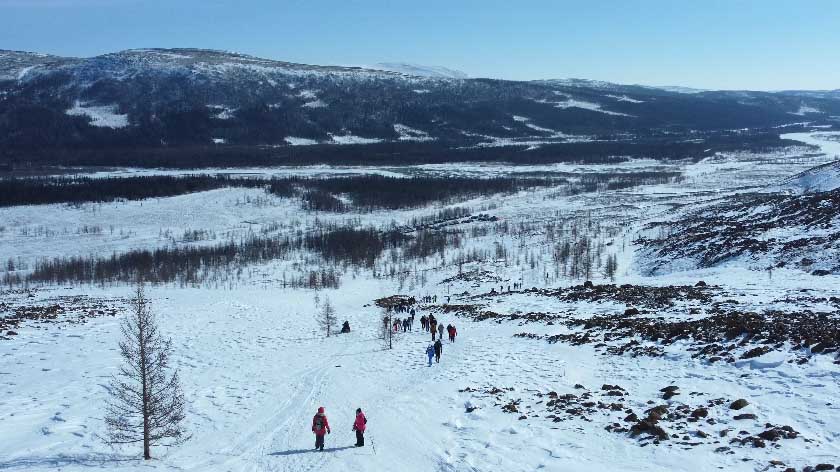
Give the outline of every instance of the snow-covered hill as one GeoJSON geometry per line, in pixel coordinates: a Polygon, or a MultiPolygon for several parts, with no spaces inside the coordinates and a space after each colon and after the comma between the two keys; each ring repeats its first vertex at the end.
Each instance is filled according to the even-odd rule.
{"type": "Polygon", "coordinates": [[[840,116],[840,99],[830,94],[731,92],[676,93],[660,89],[577,79],[526,81],[470,79],[451,69],[387,63],[381,67],[398,71],[290,63],[224,51],[193,49],[136,49],[87,58],[67,58],[15,51],[0,51],[0,145],[10,153],[31,160],[33,150],[60,149],[74,153],[86,148],[119,156],[117,149],[169,149],[191,146],[277,146],[327,144],[395,144],[403,149],[434,148],[429,154],[442,155],[447,149],[512,147],[521,150],[586,141],[595,153],[647,157],[652,153],[628,148],[624,144],[641,144],[651,147],[694,145],[698,150],[675,152],[677,158],[694,157],[724,140],[727,146],[767,146],[767,138],[754,143],[756,133],[806,119],[810,125],[834,126],[833,116],[840,116]],[[400,131],[411,128],[428,140],[406,140],[400,131]],[[606,151],[600,143],[615,148],[606,151]]]}
{"type": "Polygon", "coordinates": [[[441,66],[430,66],[406,63],[394,62],[385,62],[375,64],[369,68],[374,69],[396,72],[414,76],[441,78],[463,79],[470,78],[467,74],[461,71],[441,66]]]}

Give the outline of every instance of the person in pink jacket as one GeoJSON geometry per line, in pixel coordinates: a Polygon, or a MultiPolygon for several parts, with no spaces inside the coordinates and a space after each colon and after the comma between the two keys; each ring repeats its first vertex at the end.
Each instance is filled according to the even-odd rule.
{"type": "Polygon", "coordinates": [[[366,427],[367,420],[360,407],[356,409],[356,415],[352,430],[356,432],[356,442],[355,446],[360,447],[364,446],[364,434],[366,427]]]}
{"type": "Polygon", "coordinates": [[[326,416],[324,407],[319,407],[317,413],[313,418],[312,425],[312,431],[316,437],[315,449],[322,451],[324,450],[324,436],[330,433],[330,427],[326,416]]]}

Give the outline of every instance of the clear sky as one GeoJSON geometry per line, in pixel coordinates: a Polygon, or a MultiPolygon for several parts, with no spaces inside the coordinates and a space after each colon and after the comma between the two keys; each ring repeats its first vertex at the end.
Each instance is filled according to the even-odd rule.
{"type": "Polygon", "coordinates": [[[840,89],[840,0],[684,0],[568,1],[426,0],[388,1],[362,0],[0,0],[0,49],[24,50],[83,57],[130,48],[153,47],[195,47],[230,50],[286,61],[331,65],[360,65],[381,62],[402,62],[444,66],[464,71],[471,76],[527,80],[571,77],[653,85],[678,85],[702,88],[767,90],[786,89],[840,89]]]}

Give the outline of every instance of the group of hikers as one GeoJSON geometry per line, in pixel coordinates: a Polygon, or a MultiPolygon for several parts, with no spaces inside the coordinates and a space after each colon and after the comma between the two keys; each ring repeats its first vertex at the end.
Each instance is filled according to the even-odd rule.
{"type": "MultiPolygon", "coordinates": [[[[442,353],[442,340],[446,331],[450,343],[454,342],[457,335],[457,330],[455,326],[451,324],[445,326],[436,319],[434,315],[421,315],[420,320],[421,326],[424,331],[431,333],[432,343],[427,347],[426,352],[428,359],[429,366],[432,366],[432,360],[439,364],[442,353]]],[[[395,333],[400,331],[407,332],[412,330],[416,314],[416,310],[412,308],[407,310],[409,316],[403,319],[395,318],[389,321],[389,317],[384,317],[385,326],[389,327],[388,323],[391,323],[390,327],[395,333]]]]}
{"type": "MultiPolygon", "coordinates": [[[[439,364],[442,353],[442,341],[444,332],[447,332],[450,343],[454,342],[457,335],[457,329],[451,323],[444,327],[432,314],[420,316],[420,322],[423,330],[431,334],[433,343],[426,348],[426,353],[428,357],[428,365],[432,367],[432,360],[439,364]]],[[[411,331],[417,311],[410,306],[417,302],[413,297],[405,303],[388,307],[387,312],[408,313],[407,317],[402,319],[394,318],[391,326],[389,327],[389,317],[384,318],[385,328],[391,328],[397,333],[401,328],[403,332],[411,331]]],[[[323,452],[325,435],[331,433],[329,424],[324,407],[319,407],[312,421],[312,431],[316,436],[315,449],[323,452]]],[[[361,409],[357,408],[352,430],[356,435],[356,447],[364,447],[364,434],[366,429],[367,419],[361,409]]],[[[341,332],[350,332],[349,322],[345,321],[341,332]]],[[[436,300],[436,296],[422,297],[421,299],[436,300]]]]}
{"type": "MultiPolygon", "coordinates": [[[[332,434],[327,417],[325,413],[325,409],[323,406],[318,408],[317,412],[312,421],[312,431],[315,435],[316,439],[315,446],[315,450],[324,451],[324,440],[326,434],[332,434]]],[[[366,429],[367,420],[361,408],[357,408],[354,422],[352,428],[356,435],[356,447],[360,447],[364,446],[364,433],[366,429]]]]}
{"type": "MultiPolygon", "coordinates": [[[[500,293],[504,293],[505,291],[505,286],[501,284],[499,291],[497,292],[495,288],[496,287],[491,287],[490,293],[493,294],[500,293]]],[[[522,283],[514,283],[512,287],[513,287],[513,290],[520,290],[522,287],[522,283]]],[[[511,285],[507,285],[507,292],[511,292],[511,285]]]]}
{"type": "Polygon", "coordinates": [[[427,316],[423,315],[420,320],[423,330],[431,333],[433,344],[429,345],[426,350],[426,354],[428,358],[428,365],[431,366],[433,358],[439,364],[442,353],[442,342],[444,330],[446,331],[450,342],[454,342],[457,334],[457,330],[454,325],[450,324],[445,327],[432,315],[427,316]]]}

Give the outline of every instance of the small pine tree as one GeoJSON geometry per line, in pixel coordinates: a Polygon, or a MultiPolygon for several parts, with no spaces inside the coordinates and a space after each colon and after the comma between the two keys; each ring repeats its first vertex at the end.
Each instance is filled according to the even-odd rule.
{"type": "Polygon", "coordinates": [[[142,442],[144,459],[151,459],[150,449],[152,445],[175,446],[189,439],[181,424],[185,417],[185,403],[177,372],[169,372],[169,357],[172,351],[171,339],[165,338],[159,332],[155,317],[149,306],[142,283],[137,286],[132,303],[132,310],[122,323],[123,340],[119,342],[120,352],[124,362],[118,374],[112,378],[110,388],[112,397],[106,405],[105,421],[108,431],[106,441],[110,444],[126,444],[142,442]]]}
{"type": "Polygon", "coordinates": [[[337,321],[336,313],[328,297],[325,297],[321,310],[318,314],[317,320],[322,331],[324,331],[327,337],[330,337],[333,333],[337,331],[338,319],[337,321]]]}

